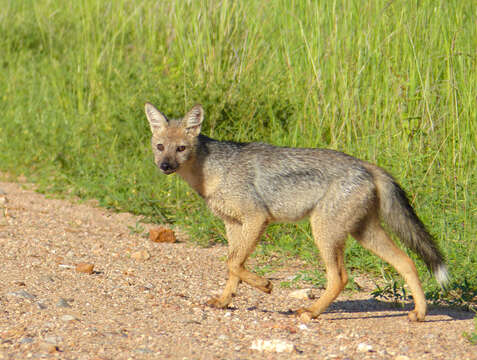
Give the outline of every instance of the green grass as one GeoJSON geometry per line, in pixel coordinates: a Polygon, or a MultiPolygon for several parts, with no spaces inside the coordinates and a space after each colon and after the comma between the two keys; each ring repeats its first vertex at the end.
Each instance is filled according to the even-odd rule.
{"type": "MultiPolygon", "coordinates": [[[[17,176],[22,174],[39,185],[41,192],[98,199],[102,205],[147,216],[154,221],[174,223],[185,228],[196,242],[224,241],[223,225],[207,211],[203,202],[176,176],[159,176],[151,160],[148,126],[143,111],[144,101],[151,101],[168,116],[180,116],[195,103],[201,102],[207,112],[204,133],[216,138],[243,141],[261,140],[279,145],[327,147],[340,150],[382,165],[399,179],[424,222],[430,227],[446,256],[456,285],[466,280],[472,290],[477,288],[477,171],[476,167],[477,151],[477,28],[475,24],[476,4],[471,1],[415,1],[397,2],[345,0],[327,1],[184,1],[120,0],[116,1],[0,0],[0,170],[17,176]]],[[[317,262],[307,225],[274,225],[259,252],[279,249],[285,254],[317,262]]],[[[351,242],[347,254],[350,269],[378,274],[387,266],[351,242]]],[[[428,291],[437,288],[421,262],[417,263],[428,291]]]]}

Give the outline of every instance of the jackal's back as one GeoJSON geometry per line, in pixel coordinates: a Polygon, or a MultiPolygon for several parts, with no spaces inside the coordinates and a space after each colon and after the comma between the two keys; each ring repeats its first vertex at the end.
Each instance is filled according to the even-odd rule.
{"type": "Polygon", "coordinates": [[[310,211],[318,206],[325,196],[330,201],[320,206],[329,207],[328,211],[337,211],[347,198],[357,191],[373,192],[374,186],[372,176],[360,160],[340,152],[324,149],[295,148],[279,147],[261,143],[240,143],[220,142],[203,137],[200,142],[201,146],[199,150],[200,156],[209,172],[218,174],[221,179],[222,191],[232,197],[237,197],[254,202],[268,212],[272,220],[281,221],[295,221],[308,215],[310,211]]]}

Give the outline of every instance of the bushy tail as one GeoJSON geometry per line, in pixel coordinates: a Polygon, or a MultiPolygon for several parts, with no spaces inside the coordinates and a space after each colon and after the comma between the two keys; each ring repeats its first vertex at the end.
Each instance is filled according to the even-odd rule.
{"type": "Polygon", "coordinates": [[[379,200],[379,213],[381,218],[402,241],[408,247],[413,251],[420,256],[428,268],[434,275],[439,284],[444,287],[449,278],[447,269],[444,258],[432,236],[418,217],[410,204],[405,192],[390,175],[380,168],[371,164],[366,165],[373,175],[377,189],[379,200]]]}

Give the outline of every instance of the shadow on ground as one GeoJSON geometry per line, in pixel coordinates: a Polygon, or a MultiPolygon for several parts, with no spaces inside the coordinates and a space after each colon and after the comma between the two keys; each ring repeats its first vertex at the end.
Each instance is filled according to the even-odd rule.
{"type": "MultiPolygon", "coordinates": [[[[407,312],[413,309],[414,305],[410,303],[403,304],[376,300],[377,299],[361,299],[357,300],[347,300],[335,301],[324,313],[329,314],[337,313],[341,314],[348,313],[363,313],[363,317],[344,317],[342,316],[330,319],[333,320],[339,320],[379,318],[402,317],[407,317],[407,312]],[[378,313],[387,312],[394,312],[390,314],[370,314],[374,312],[378,313]]],[[[448,306],[438,305],[430,305],[428,309],[428,316],[425,321],[428,322],[435,322],[459,320],[468,320],[475,318],[475,313],[471,311],[467,311],[448,306]],[[449,319],[432,320],[429,316],[444,315],[449,317],[449,319]]],[[[280,314],[288,316],[295,316],[295,311],[290,310],[286,311],[279,311],[280,314]]],[[[265,313],[276,312],[265,309],[260,309],[256,307],[251,307],[247,310],[257,310],[265,313]]],[[[235,310],[233,307],[229,310],[235,310]]]]}

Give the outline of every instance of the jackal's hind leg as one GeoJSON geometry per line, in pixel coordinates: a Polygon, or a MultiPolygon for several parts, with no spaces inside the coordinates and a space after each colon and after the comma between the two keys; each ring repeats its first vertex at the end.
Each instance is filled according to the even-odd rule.
{"type": "Polygon", "coordinates": [[[377,217],[367,222],[364,228],[359,233],[353,233],[353,236],[365,247],[393,266],[404,279],[410,288],[415,304],[415,309],[410,312],[408,316],[411,321],[421,321],[425,318],[427,306],[424,293],[418,275],[416,268],[413,262],[406,253],[399,248],[389,237],[381,226],[377,217]]]}

